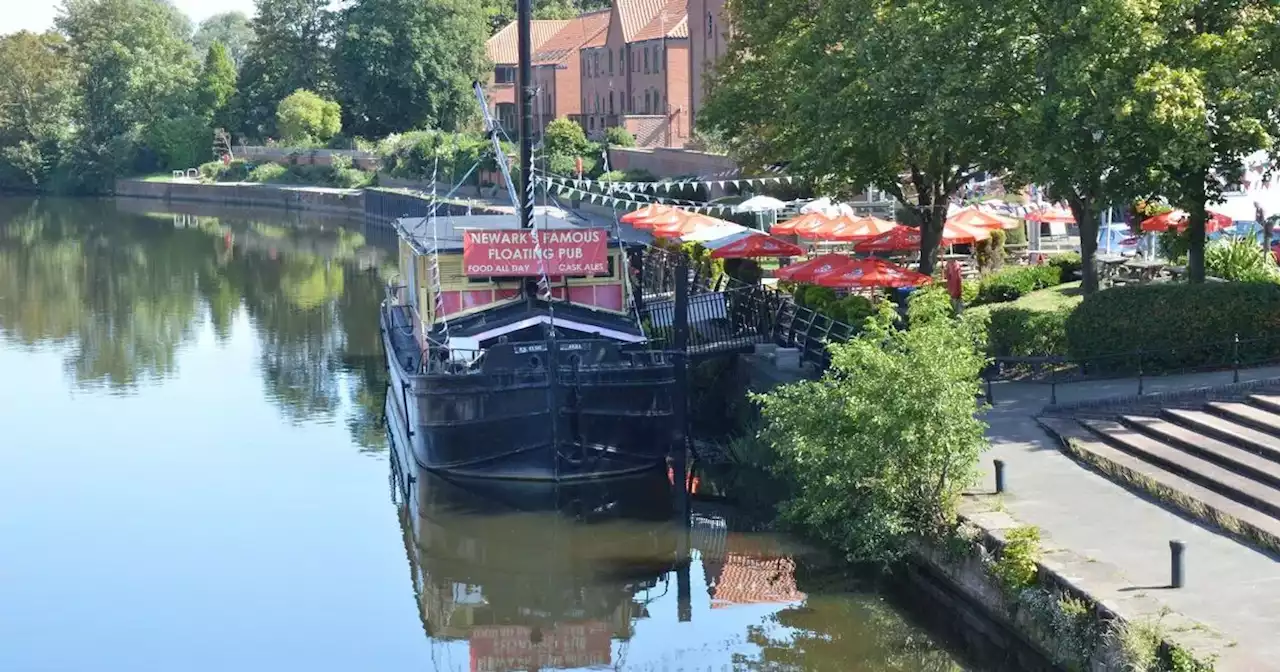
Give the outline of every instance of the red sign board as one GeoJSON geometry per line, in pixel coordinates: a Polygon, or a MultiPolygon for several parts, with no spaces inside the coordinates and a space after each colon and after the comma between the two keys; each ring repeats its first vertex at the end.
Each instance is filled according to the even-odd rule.
{"type": "Polygon", "coordinates": [[[508,672],[533,668],[546,669],[559,669],[606,666],[611,663],[611,636],[607,624],[600,622],[561,624],[553,630],[545,630],[536,644],[530,626],[482,626],[474,628],[469,636],[471,672],[508,672]]]}
{"type": "Polygon", "coordinates": [[[486,277],[503,276],[557,276],[602,275],[608,272],[607,229],[573,228],[549,230],[488,230],[470,229],[463,232],[463,263],[465,275],[486,277]]]}

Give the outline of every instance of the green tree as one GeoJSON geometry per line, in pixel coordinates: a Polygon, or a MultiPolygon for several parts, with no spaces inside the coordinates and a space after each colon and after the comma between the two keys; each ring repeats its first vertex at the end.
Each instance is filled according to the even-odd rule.
{"type": "Polygon", "coordinates": [[[71,160],[83,188],[92,191],[105,190],[114,176],[127,170],[150,170],[156,166],[137,151],[139,132],[160,121],[189,114],[197,67],[187,40],[190,23],[164,0],[67,0],[55,24],[67,36],[78,79],[78,103],[73,110],[76,135],[71,160]]]}
{"type": "Polygon", "coordinates": [[[204,54],[216,42],[222,42],[237,69],[242,65],[250,44],[254,36],[253,28],[248,18],[241,12],[233,11],[214,15],[201,22],[192,40],[197,54],[204,54]]]}
{"type": "Polygon", "coordinates": [[[235,106],[239,131],[263,137],[276,133],[275,113],[278,103],[295,90],[304,89],[330,95],[334,89],[331,64],[334,33],[334,17],[328,0],[256,0],[257,12],[252,21],[254,36],[241,66],[235,106]]]}
{"type": "Polygon", "coordinates": [[[74,86],[74,79],[66,43],[60,35],[53,33],[36,34],[24,31],[0,37],[0,187],[30,189],[41,188],[60,155],[60,143],[67,133],[74,86]]]}
{"type": "Polygon", "coordinates": [[[481,5],[467,0],[359,0],[345,10],[336,45],[335,61],[339,84],[339,99],[343,106],[348,132],[372,138],[419,128],[441,128],[451,131],[475,115],[476,104],[471,89],[472,82],[482,77],[488,66],[483,45],[488,35],[481,5]]]}
{"type": "Polygon", "coordinates": [[[983,423],[976,418],[980,370],[984,364],[976,337],[967,324],[950,318],[945,293],[928,291],[911,304],[910,330],[893,327],[896,314],[888,305],[865,322],[863,332],[849,343],[831,346],[832,366],[820,380],[790,384],[758,397],[766,424],[760,436],[777,451],[775,468],[793,489],[793,497],[782,506],[783,517],[809,530],[856,560],[890,561],[904,550],[904,541],[914,535],[936,533],[951,520],[957,498],[973,480],[979,456],[986,447],[983,423]]]}
{"type": "Polygon", "coordinates": [[[1148,138],[1160,157],[1153,170],[1156,190],[1189,214],[1188,278],[1193,282],[1203,282],[1205,272],[1205,229],[1208,203],[1221,202],[1223,191],[1240,181],[1245,156],[1271,146],[1280,135],[1280,43],[1280,6],[1271,0],[1239,0],[1234,2],[1204,3],[1193,0],[1168,0],[1159,6],[1163,40],[1158,46],[1160,60],[1138,79],[1137,94],[1142,111],[1153,119],[1155,131],[1148,138]]]}
{"type": "Polygon", "coordinates": [[[561,175],[575,174],[576,158],[582,158],[584,163],[584,172],[591,172],[587,165],[594,166],[595,147],[587,139],[581,125],[566,118],[559,118],[549,122],[543,133],[543,141],[542,158],[546,161],[548,169],[553,173],[561,175]]]}
{"type": "Polygon", "coordinates": [[[1007,102],[1019,70],[1011,67],[1010,20],[1001,6],[969,0],[929,0],[895,4],[882,0],[836,0],[803,12],[786,3],[731,3],[734,36],[699,124],[726,137],[738,158],[750,166],[789,161],[791,172],[811,178],[818,189],[835,196],[849,196],[873,185],[891,194],[913,214],[921,231],[921,271],[931,273],[950,198],[979,171],[1003,168],[1003,134],[1015,112],[1007,102]]]}
{"type": "Polygon", "coordinates": [[[314,92],[299,89],[280,102],[276,115],[276,123],[284,142],[296,145],[327,141],[336,135],[341,131],[341,110],[338,103],[322,98],[314,92]]]}
{"type": "Polygon", "coordinates": [[[229,124],[228,106],[236,90],[236,71],[227,49],[221,42],[214,41],[208,49],[200,79],[197,95],[197,112],[211,120],[213,126],[226,128],[229,124]]]}
{"type": "Polygon", "coordinates": [[[1006,135],[1016,146],[1008,150],[1016,172],[1026,181],[1046,185],[1051,198],[1068,202],[1079,226],[1084,291],[1089,294],[1097,289],[1096,254],[1100,212],[1109,204],[1129,201],[1140,192],[1153,158],[1143,150],[1149,129],[1134,100],[1138,78],[1151,64],[1160,29],[1156,22],[1160,11],[1156,4],[1113,0],[1039,0],[1030,3],[1014,1],[1009,4],[1025,37],[1026,50],[1010,63],[1026,81],[1009,92],[1009,101],[1020,113],[1016,125],[1006,135]]]}

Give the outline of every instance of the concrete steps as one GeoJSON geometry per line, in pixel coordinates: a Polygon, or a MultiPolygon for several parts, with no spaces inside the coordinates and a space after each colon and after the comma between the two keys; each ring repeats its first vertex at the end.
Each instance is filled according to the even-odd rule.
{"type": "Polygon", "coordinates": [[[1199,409],[1135,407],[1134,412],[1107,417],[1081,416],[1040,420],[1045,427],[1065,438],[1072,438],[1071,450],[1106,471],[1111,476],[1139,483],[1162,499],[1218,524],[1250,531],[1246,536],[1280,543],[1280,396],[1255,394],[1236,401],[1206,401],[1199,409]]]}

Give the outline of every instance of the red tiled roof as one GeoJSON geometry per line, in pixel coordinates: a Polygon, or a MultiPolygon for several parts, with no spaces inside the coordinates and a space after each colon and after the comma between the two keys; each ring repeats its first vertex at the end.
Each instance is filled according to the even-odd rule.
{"type": "Polygon", "coordinates": [[[623,27],[627,42],[632,42],[672,37],[688,37],[687,8],[687,0],[620,0],[619,5],[621,12],[628,2],[636,5],[634,18],[642,26],[628,33],[625,13],[623,27]],[[647,20],[640,17],[641,8],[647,13],[647,20]]]}
{"type": "MultiPolygon", "coordinates": [[[[516,23],[512,22],[490,37],[486,44],[486,51],[489,58],[495,65],[504,64],[514,65],[518,63],[518,36],[516,23]]],[[[533,20],[531,30],[533,39],[532,50],[535,53],[558,32],[571,22],[568,20],[533,20]]]]}
{"type": "Polygon", "coordinates": [[[794,577],[795,563],[790,557],[761,558],[730,552],[725,556],[725,563],[715,579],[712,608],[716,608],[736,604],[800,602],[807,596],[798,590],[794,577]]]}
{"type": "Polygon", "coordinates": [[[534,65],[549,65],[563,62],[580,48],[587,46],[593,41],[598,39],[602,45],[606,36],[610,18],[610,10],[601,10],[596,12],[584,13],[571,20],[535,52],[533,59],[534,65]]]}

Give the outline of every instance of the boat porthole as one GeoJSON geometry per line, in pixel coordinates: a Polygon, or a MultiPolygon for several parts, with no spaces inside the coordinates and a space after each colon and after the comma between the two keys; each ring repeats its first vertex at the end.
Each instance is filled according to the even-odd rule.
{"type": "Polygon", "coordinates": [[[569,357],[569,364],[572,366],[579,366],[581,363],[581,356],[577,354],[574,354],[569,357]]]}
{"type": "Polygon", "coordinates": [[[534,355],[529,358],[529,363],[532,368],[537,369],[541,367],[541,361],[538,356],[534,355]]]}

